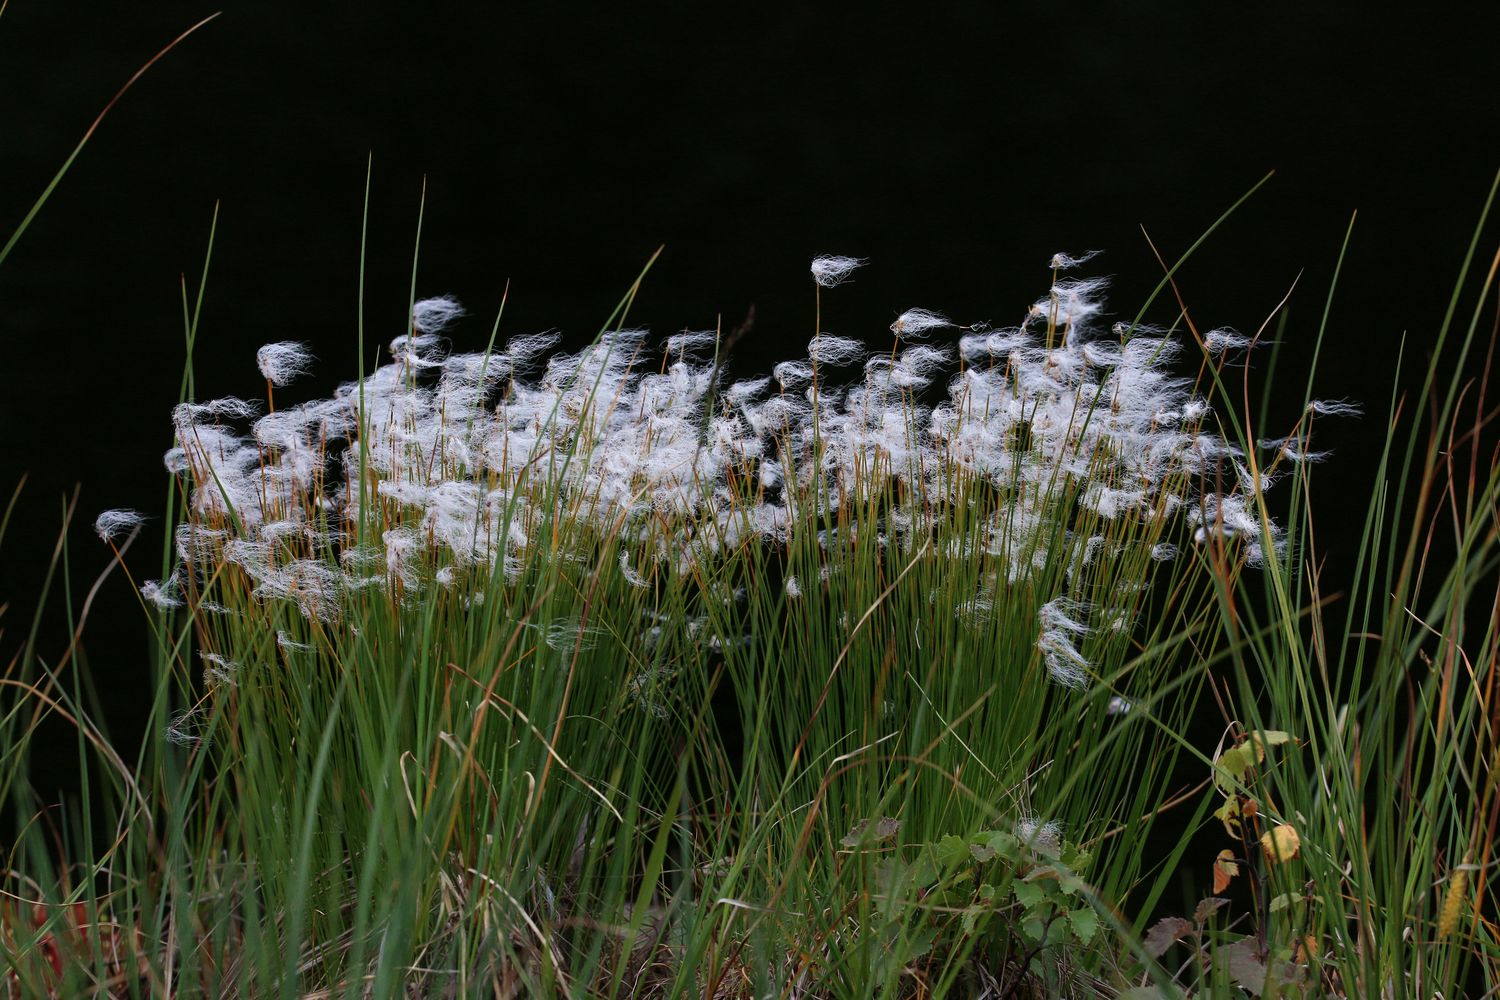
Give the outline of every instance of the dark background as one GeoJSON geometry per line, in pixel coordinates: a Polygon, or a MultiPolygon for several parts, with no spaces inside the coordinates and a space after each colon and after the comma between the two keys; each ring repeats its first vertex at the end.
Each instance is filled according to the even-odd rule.
{"type": "MultiPolygon", "coordinates": [[[[199,396],[261,393],[253,349],[273,339],[309,340],[323,364],[282,399],[319,395],[354,374],[359,238],[367,156],[373,155],[367,303],[370,348],[403,331],[419,194],[428,192],[417,296],[455,293],[475,314],[454,331],[458,349],[481,349],[506,282],[512,287],[501,336],[556,328],[579,340],[592,335],[657,245],[666,245],[631,318],[660,332],[737,325],[753,304],[757,322],[736,355],[743,374],[802,350],[814,329],[809,259],[822,251],[870,258],[854,282],[824,298],[824,328],[885,344],[893,317],[917,304],[966,322],[1014,323],[1046,289],[1052,252],[1104,251],[1083,273],[1114,275],[1114,309],[1129,319],[1161,274],[1141,229],[1172,259],[1270,169],[1277,174],[1182,270],[1179,281],[1199,324],[1254,331],[1300,275],[1283,350],[1284,388],[1269,424],[1289,429],[1301,399],[1319,314],[1344,232],[1359,211],[1317,378],[1318,396],[1364,400],[1371,417],[1323,423],[1318,443],[1338,451],[1321,473],[1315,502],[1331,513],[1320,542],[1345,554],[1368,496],[1402,333],[1421,367],[1500,157],[1495,20],[1373,14],[1373,6],[1126,4],[764,4],[646,9],[619,3],[591,13],[580,5],[331,3],[218,0],[224,13],[152,69],[109,116],[0,274],[2,487],[30,475],[0,566],[7,660],[29,621],[65,494],[81,483],[73,578],[87,582],[108,560],[87,527],[103,508],[163,509],[165,451],[183,356],[179,274],[196,282],[216,201],[223,204],[198,349],[199,396]]],[[[8,235],[109,97],[153,52],[216,7],[212,1],[12,0],[0,22],[0,234],[8,235]]],[[[130,589],[117,579],[98,597],[87,641],[111,726],[128,732],[146,691],[146,628],[130,589]]],[[[156,576],[159,520],[131,553],[138,579],[156,576]]],[[[41,650],[61,651],[66,631],[58,613],[48,617],[41,650]]],[[[1171,322],[1167,299],[1147,319],[1171,322]]]]}

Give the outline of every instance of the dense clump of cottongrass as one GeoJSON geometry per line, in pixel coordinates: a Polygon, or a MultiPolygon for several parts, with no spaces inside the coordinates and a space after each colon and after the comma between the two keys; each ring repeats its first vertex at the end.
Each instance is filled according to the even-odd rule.
{"type": "MultiPolygon", "coordinates": [[[[744,544],[783,544],[793,522],[861,511],[884,547],[935,538],[948,556],[997,559],[1004,576],[965,606],[982,617],[998,586],[1016,585],[1048,565],[1050,545],[1065,544],[1074,572],[1143,538],[1153,560],[1172,558],[1171,524],[1184,518],[1195,542],[1243,537],[1243,558],[1251,567],[1282,553],[1282,533],[1256,516],[1254,496],[1272,480],[1214,430],[1213,410],[1172,368],[1180,345],[1158,330],[1101,324],[1103,280],[1059,277],[1016,326],[957,325],[934,311],[910,309],[890,325],[896,342],[874,349],[857,339],[818,332],[802,358],[779,363],[768,377],[728,381],[713,333],[679,333],[655,356],[642,329],[613,329],[576,354],[558,351],[554,335],[517,336],[498,351],[451,353],[442,334],[464,309],[448,296],[416,302],[408,332],[389,344],[389,362],[326,398],[260,414],[260,405],[234,398],[179,405],[172,415],[176,438],[165,465],[191,479],[189,518],[177,528],[178,570],[145,593],[164,608],[226,564],[244,571],[258,600],[291,600],[306,617],[334,622],[348,594],[372,586],[410,600],[432,588],[482,588],[493,575],[512,580],[526,562],[537,528],[555,513],[620,539],[619,571],[632,586],[647,588],[658,570],[685,576],[744,544]],[[956,529],[952,517],[980,487],[1003,499],[956,529]],[[1080,538],[1069,528],[1075,509],[1089,512],[1096,533],[1080,538]]],[[[1053,680],[1072,687],[1087,684],[1090,666],[1076,646],[1081,635],[1128,622],[1128,611],[1059,593],[1037,611],[1038,646],[1053,680]]],[[[282,342],[261,348],[257,361],[268,386],[284,386],[311,363],[304,345],[282,342]]],[[[821,289],[839,284],[864,262],[852,257],[819,257],[811,270],[821,289]]],[[[1213,331],[1204,340],[1210,354],[1250,345],[1233,332],[1213,331]]],[[[1288,439],[1266,443],[1290,461],[1321,458],[1288,439]]],[[[1089,259],[1057,255],[1053,272],[1089,259]]],[[[120,514],[100,531],[127,523],[120,514]]]]}
{"type": "MultiPolygon", "coordinates": [[[[324,398],[288,405],[276,396],[313,363],[305,344],[270,343],[255,358],[267,396],[180,403],[166,460],[184,502],[160,574],[141,594],[185,628],[167,649],[176,695],[162,694],[162,739],[237,805],[219,821],[257,873],[244,888],[287,922],[288,940],[359,942],[308,979],[334,984],[351,969],[398,977],[405,910],[458,974],[542,964],[586,978],[653,953],[696,991],[765,951],[764,981],[836,981],[858,962],[863,983],[895,982],[905,966],[890,941],[914,945],[933,931],[931,846],[958,837],[1020,842],[985,899],[951,885],[953,906],[1006,912],[1006,882],[1089,861],[1085,842],[1117,834],[1117,858],[1099,869],[1073,910],[1106,912],[1140,885],[1140,851],[1177,751],[1149,734],[1180,725],[1196,683],[1173,647],[1180,633],[1211,649],[1214,631],[1196,594],[1246,568],[1281,564],[1289,544],[1262,497],[1289,465],[1318,460],[1305,431],[1236,447],[1203,392],[1204,378],[1256,342],[1226,329],[1183,342],[1165,330],[1105,320],[1104,281],[1065,274],[1092,257],[1058,254],[1048,291],[1000,328],[914,307],[868,338],[823,330],[823,299],[865,264],[852,256],[813,261],[819,320],[804,350],[757,377],[733,377],[717,334],[689,330],[658,341],[620,321],[576,352],[551,334],[519,336],[480,352],[457,352],[449,339],[465,310],[449,296],[419,300],[376,368],[324,398]],[[398,876],[408,895],[388,906],[370,888],[398,876]],[[610,929],[639,913],[651,913],[619,945],[610,929]],[[284,808],[286,774],[313,791],[284,808]],[[347,880],[309,881],[315,865],[352,872],[347,880]],[[638,940],[656,920],[676,928],[653,945],[638,940]],[[503,958],[474,962],[471,947],[495,941],[503,958]],[[1186,348],[1199,350],[1197,379],[1181,375],[1186,348]],[[692,889],[671,887],[674,870],[699,872],[692,889]],[[692,969],[709,953],[716,971],[700,983],[692,969]]],[[[955,962],[972,947],[1001,962],[1026,932],[1006,917],[995,934],[954,938],[955,962]]],[[[295,949],[264,948],[257,982],[297,981],[295,949]]],[[[98,534],[122,546],[143,519],[122,510],[100,516],[98,534]]],[[[181,783],[185,816],[200,793],[192,772],[181,783]]],[[[1351,413],[1349,404],[1316,403],[1312,414],[1351,413]]]]}

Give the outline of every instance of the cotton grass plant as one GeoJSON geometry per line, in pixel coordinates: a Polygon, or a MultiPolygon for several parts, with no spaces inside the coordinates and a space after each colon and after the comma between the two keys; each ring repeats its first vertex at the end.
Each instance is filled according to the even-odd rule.
{"type": "MultiPolygon", "coordinates": [[[[549,336],[502,336],[503,308],[481,350],[461,350],[461,303],[415,295],[390,347],[326,399],[285,406],[276,394],[315,364],[304,344],[266,344],[245,377],[265,398],[195,398],[199,304],[184,297],[187,366],[171,425],[166,545],[148,581],[130,549],[143,515],[108,511],[94,525],[138,587],[156,639],[151,737],[131,761],[106,740],[74,644],[53,663],[29,639],[6,670],[0,778],[19,821],[9,839],[4,989],[14,995],[467,996],[1086,995],[1266,992],[1433,997],[1494,984],[1494,939],[1484,914],[1493,835],[1494,607],[1475,646],[1462,616],[1494,573],[1494,468],[1480,460],[1486,405],[1454,377],[1434,425],[1455,433],[1388,452],[1398,495],[1377,491],[1342,634],[1329,635],[1307,500],[1313,425],[1354,408],[1308,398],[1294,427],[1268,430],[1229,381],[1261,338],[1196,327],[1182,300],[1171,328],[1105,321],[1102,282],[1059,253],[1045,294],[1003,328],[913,308],[868,341],[824,333],[862,260],[820,256],[811,265],[814,331],[804,353],[759,378],[735,379],[718,330],[656,338],[627,324],[639,278],[590,345],[568,354],[549,336]],[[61,820],[42,810],[26,779],[30,733],[49,714],[76,728],[83,796],[61,820]],[[1155,922],[1192,836],[1225,839],[1214,881],[1247,890],[1249,911],[1209,898],[1188,918],[1155,922]],[[1447,503],[1459,560],[1432,585],[1417,543],[1438,503],[1447,503]],[[1210,681],[1232,719],[1217,751],[1186,737],[1210,681]],[[1145,847],[1173,808],[1186,830],[1164,863],[1145,847]],[[1452,456],[1475,448],[1465,483],[1452,456]],[[1416,508],[1399,491],[1416,476],[1416,508]]],[[[1460,372],[1492,290],[1486,282],[1460,349],[1460,372]]]]}

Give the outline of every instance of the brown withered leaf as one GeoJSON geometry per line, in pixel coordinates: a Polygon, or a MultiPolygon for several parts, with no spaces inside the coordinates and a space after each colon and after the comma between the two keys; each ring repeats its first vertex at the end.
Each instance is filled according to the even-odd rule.
{"type": "Polygon", "coordinates": [[[1228,899],[1216,896],[1210,896],[1201,899],[1195,908],[1193,919],[1195,924],[1201,927],[1216,911],[1229,903],[1228,899]]]}
{"type": "Polygon", "coordinates": [[[1257,943],[1249,937],[1237,941],[1221,949],[1218,954],[1226,961],[1227,969],[1232,980],[1238,985],[1256,997],[1261,995],[1266,981],[1267,970],[1258,952],[1257,943]]]}
{"type": "Polygon", "coordinates": [[[1219,852],[1215,860],[1213,868],[1213,890],[1215,894],[1225,891],[1230,884],[1232,879],[1239,874],[1239,865],[1234,859],[1234,853],[1230,850],[1226,849],[1219,852]]]}
{"type": "Polygon", "coordinates": [[[1148,954],[1153,958],[1160,958],[1173,943],[1193,932],[1194,928],[1190,922],[1180,917],[1167,917],[1160,920],[1147,931],[1144,940],[1144,946],[1148,954]]]}
{"type": "Polygon", "coordinates": [[[887,841],[895,837],[901,826],[901,820],[891,817],[884,817],[876,821],[864,820],[857,823],[840,841],[843,846],[852,848],[887,841]]]}

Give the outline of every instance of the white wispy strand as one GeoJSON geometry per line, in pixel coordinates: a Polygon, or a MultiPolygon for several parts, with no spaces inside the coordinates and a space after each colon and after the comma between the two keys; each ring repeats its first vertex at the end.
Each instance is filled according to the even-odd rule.
{"type": "Polygon", "coordinates": [[[236,675],[240,668],[239,664],[213,652],[205,651],[200,651],[200,655],[207,665],[204,671],[203,680],[205,687],[212,688],[220,685],[231,686],[236,686],[236,675]]]}
{"type": "Polygon", "coordinates": [[[1070,688],[1084,687],[1090,665],[1076,648],[1073,637],[1085,634],[1090,630],[1078,617],[1086,613],[1086,606],[1063,597],[1058,597],[1039,608],[1038,619],[1041,630],[1036,647],[1042,651],[1049,674],[1055,682],[1070,688]]]}
{"type": "Polygon", "coordinates": [[[821,365],[843,366],[855,363],[863,357],[865,350],[863,343],[851,338],[839,337],[824,333],[816,336],[808,343],[808,358],[821,365]]]}
{"type": "Polygon", "coordinates": [[[1314,463],[1323,461],[1331,455],[1331,451],[1310,451],[1305,449],[1306,440],[1296,437],[1264,439],[1257,442],[1258,447],[1274,452],[1290,461],[1314,463]]]}
{"type": "Polygon", "coordinates": [[[1102,251],[1094,250],[1077,257],[1061,252],[1054,254],[1048,263],[1053,270],[1065,270],[1079,266],[1091,260],[1102,251]]]}
{"type": "Polygon", "coordinates": [[[277,642],[278,647],[285,651],[305,651],[313,648],[311,644],[300,642],[292,639],[286,631],[282,630],[278,630],[276,634],[277,642]]]}
{"type": "Polygon", "coordinates": [[[1031,850],[1039,855],[1055,859],[1062,853],[1062,830],[1060,824],[1054,821],[1042,821],[1033,817],[1023,817],[1015,823],[1015,835],[1031,850]]]}
{"type": "Polygon", "coordinates": [[[168,610],[182,606],[184,602],[180,596],[180,577],[181,573],[180,569],[170,577],[161,581],[146,581],[140,588],[144,599],[160,610],[168,610]]]}
{"type": "Polygon", "coordinates": [[[825,288],[834,287],[846,281],[854,271],[866,263],[865,259],[843,256],[821,255],[813,259],[810,269],[816,283],[825,288]]]}
{"type": "Polygon", "coordinates": [[[1358,404],[1346,401],[1332,400],[1311,400],[1307,406],[1307,411],[1319,415],[1342,416],[1362,416],[1362,407],[1358,404]]]}
{"type": "Polygon", "coordinates": [[[287,341],[268,344],[259,348],[256,355],[258,367],[263,377],[275,387],[284,387],[293,380],[307,373],[314,358],[304,343],[287,341]]]}
{"type": "Polygon", "coordinates": [[[176,714],[163,729],[163,738],[172,745],[185,748],[207,744],[209,742],[204,734],[208,727],[206,713],[201,709],[189,709],[176,714]]]}
{"type": "Polygon", "coordinates": [[[1218,355],[1227,351],[1243,349],[1251,345],[1251,338],[1240,334],[1236,331],[1227,328],[1209,330],[1203,337],[1205,347],[1210,354],[1218,355]]]}
{"type": "Polygon", "coordinates": [[[139,512],[127,509],[106,510],[97,516],[93,529],[102,541],[111,542],[123,535],[134,532],[146,522],[147,518],[139,512]]]}
{"type": "Polygon", "coordinates": [[[889,327],[893,334],[910,339],[917,338],[934,329],[951,327],[952,323],[944,315],[921,308],[913,308],[902,313],[889,327]]]}
{"type": "Polygon", "coordinates": [[[628,584],[639,589],[648,587],[648,582],[641,574],[637,573],[631,564],[631,558],[629,552],[622,549],[620,553],[619,564],[622,576],[628,584]]]}
{"type": "Polygon", "coordinates": [[[466,311],[456,299],[451,296],[440,296],[419,301],[414,304],[412,310],[412,327],[419,334],[434,334],[440,332],[457,319],[465,315],[466,311]]]}

